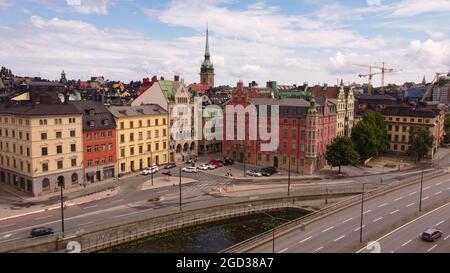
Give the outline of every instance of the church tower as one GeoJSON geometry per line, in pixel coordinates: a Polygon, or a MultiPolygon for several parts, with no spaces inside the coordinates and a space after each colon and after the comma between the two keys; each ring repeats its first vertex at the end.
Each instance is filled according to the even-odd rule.
{"type": "Polygon", "coordinates": [[[206,35],[206,43],[204,60],[201,66],[200,79],[200,83],[209,85],[209,89],[214,87],[214,75],[215,77],[214,71],[214,67],[211,61],[211,57],[209,47],[209,31],[207,26],[206,35]]]}
{"type": "Polygon", "coordinates": [[[65,71],[63,70],[61,74],[60,82],[62,83],[66,83],[67,81],[65,71]]]}

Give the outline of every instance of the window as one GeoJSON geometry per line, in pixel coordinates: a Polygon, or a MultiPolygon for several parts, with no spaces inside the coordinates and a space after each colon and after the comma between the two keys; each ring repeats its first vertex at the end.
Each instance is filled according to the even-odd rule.
{"type": "Polygon", "coordinates": [[[121,163],[121,172],[125,172],[125,163],[121,163]]]}
{"type": "Polygon", "coordinates": [[[74,157],[74,159],[71,159],[71,165],[72,167],[76,167],[77,165],[77,161],[74,157]]]}
{"type": "Polygon", "coordinates": [[[88,167],[92,167],[92,160],[88,160],[88,167]]]}
{"type": "Polygon", "coordinates": [[[143,146],[139,146],[139,154],[142,154],[143,152],[143,146]]]}
{"type": "Polygon", "coordinates": [[[113,156],[109,156],[109,163],[113,163],[113,156]]]}
{"type": "Polygon", "coordinates": [[[106,164],[106,158],[104,156],[102,159],[102,163],[103,165],[106,164]]]}
{"type": "Polygon", "coordinates": [[[113,149],[113,145],[111,142],[108,146],[109,151],[112,151],[113,149]]]}
{"type": "Polygon", "coordinates": [[[98,144],[94,146],[94,151],[97,152],[99,151],[99,145],[98,144]]]}
{"type": "Polygon", "coordinates": [[[108,137],[112,137],[113,134],[112,131],[108,131],[108,137]]]}
{"type": "Polygon", "coordinates": [[[47,140],[47,133],[41,133],[41,140],[47,140]]]}
{"type": "Polygon", "coordinates": [[[167,119],[163,118],[163,125],[166,125],[166,120],[167,119]]]}
{"type": "Polygon", "coordinates": [[[78,175],[77,173],[73,173],[71,177],[71,180],[72,184],[77,184],[78,182],[78,175]]]}
{"type": "Polygon", "coordinates": [[[129,137],[130,141],[134,141],[134,133],[130,133],[130,136],[129,137]]]}
{"type": "Polygon", "coordinates": [[[151,131],[147,131],[147,139],[150,139],[151,137],[151,131]]]}
{"type": "Polygon", "coordinates": [[[104,138],[106,137],[106,132],[101,132],[101,137],[104,138]]]}
{"type": "Polygon", "coordinates": [[[63,161],[61,160],[59,161],[57,161],[57,168],[59,169],[63,169],[63,161]]]}
{"type": "Polygon", "coordinates": [[[124,122],[120,122],[120,129],[123,130],[124,128],[124,122]]]}
{"type": "Polygon", "coordinates": [[[155,126],[158,126],[159,124],[159,119],[155,119],[155,126]]]}
{"type": "Polygon", "coordinates": [[[142,128],[142,120],[139,120],[138,124],[139,122],[139,128],[142,128]]]}
{"type": "Polygon", "coordinates": [[[50,183],[49,179],[45,178],[44,180],[43,178],[42,185],[42,191],[46,191],[50,190],[50,183]]]}
{"type": "Polygon", "coordinates": [[[43,172],[47,172],[48,170],[48,163],[43,163],[42,166],[42,170],[43,172]]]}
{"type": "Polygon", "coordinates": [[[159,143],[155,143],[155,151],[158,151],[159,149],[159,143]]]}
{"type": "Polygon", "coordinates": [[[155,138],[159,138],[159,130],[155,130],[155,138]]]}
{"type": "Polygon", "coordinates": [[[130,127],[131,129],[134,128],[134,122],[132,121],[130,121],[130,127]]]}
{"type": "Polygon", "coordinates": [[[106,144],[102,144],[102,151],[106,151],[106,144]]]}
{"type": "Polygon", "coordinates": [[[76,134],[75,130],[71,130],[70,133],[70,137],[75,137],[76,135],[76,134]]]}
{"type": "Polygon", "coordinates": [[[151,125],[151,121],[149,120],[147,120],[147,127],[150,127],[151,125]]]}
{"type": "Polygon", "coordinates": [[[143,133],[141,132],[139,132],[138,136],[138,140],[143,140],[143,133]]]}
{"type": "Polygon", "coordinates": [[[76,144],[71,144],[71,152],[76,152],[76,144]]]}
{"type": "Polygon", "coordinates": [[[125,156],[125,150],[123,147],[121,150],[121,157],[124,158],[125,156]]]}
{"type": "Polygon", "coordinates": [[[56,138],[58,139],[62,138],[62,133],[60,132],[56,132],[56,138]]]}
{"type": "Polygon", "coordinates": [[[61,145],[57,145],[57,149],[55,150],[57,150],[57,154],[62,154],[62,146],[61,145]]]}
{"type": "Polygon", "coordinates": [[[30,156],[30,148],[27,147],[26,149],[27,151],[27,156],[30,156]]]}
{"type": "Polygon", "coordinates": [[[96,166],[100,165],[100,162],[98,158],[95,159],[95,164],[96,166]]]}
{"type": "Polygon", "coordinates": [[[47,147],[43,147],[42,149],[41,147],[41,155],[43,156],[47,156],[48,154],[48,148],[47,147]]]}
{"type": "Polygon", "coordinates": [[[120,137],[120,142],[123,143],[125,142],[125,138],[124,134],[121,134],[120,137]]]}
{"type": "Polygon", "coordinates": [[[134,147],[130,147],[130,155],[132,155],[133,157],[134,153],[134,147]]]}

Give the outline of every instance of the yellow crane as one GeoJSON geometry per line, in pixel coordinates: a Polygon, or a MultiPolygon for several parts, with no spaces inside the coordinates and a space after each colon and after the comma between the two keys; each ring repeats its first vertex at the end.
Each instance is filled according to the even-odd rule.
{"type": "Polygon", "coordinates": [[[431,82],[429,86],[424,94],[421,99],[421,102],[425,102],[430,93],[433,89],[435,85],[439,80],[441,76],[441,75],[445,75],[448,73],[436,73],[436,75],[432,82],[431,82]]]}

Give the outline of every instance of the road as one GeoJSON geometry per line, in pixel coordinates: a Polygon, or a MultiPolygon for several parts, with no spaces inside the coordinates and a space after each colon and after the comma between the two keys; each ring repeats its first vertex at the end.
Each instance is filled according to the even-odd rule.
{"type": "MultiPolygon", "coordinates": [[[[417,218],[380,238],[374,241],[378,242],[380,247],[377,249],[382,253],[450,253],[450,203],[446,203],[432,211],[418,218],[417,218]],[[420,238],[421,233],[427,229],[432,227],[437,228],[443,231],[443,236],[435,242],[425,242],[420,238]]],[[[372,246],[371,244],[368,248],[359,252],[363,253],[371,252],[372,246]]]]}
{"type": "MultiPolygon", "coordinates": [[[[283,235],[275,240],[275,246],[276,252],[309,253],[321,252],[332,253],[354,252],[353,248],[359,244],[360,236],[360,217],[361,209],[360,205],[356,205],[336,213],[328,217],[310,224],[303,230],[299,228],[293,231],[283,235]]],[[[416,184],[386,194],[366,201],[364,204],[363,221],[363,239],[372,238],[374,236],[390,231],[393,225],[397,224],[401,221],[417,212],[419,207],[420,185],[416,184]]],[[[422,201],[422,206],[424,210],[431,208],[436,204],[444,201],[450,199],[450,175],[445,175],[440,177],[424,181],[422,201]]],[[[272,252],[272,240],[252,250],[251,252],[262,253],[268,253],[272,252]]],[[[391,243],[395,245],[396,241],[391,243]]],[[[439,221],[446,220],[444,218],[439,221]]]]}

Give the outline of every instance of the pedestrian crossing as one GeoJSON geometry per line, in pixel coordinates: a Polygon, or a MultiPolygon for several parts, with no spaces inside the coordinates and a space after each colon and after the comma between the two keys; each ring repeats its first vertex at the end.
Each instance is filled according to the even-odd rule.
{"type": "Polygon", "coordinates": [[[208,180],[194,182],[194,184],[185,188],[183,188],[183,193],[199,193],[197,192],[208,193],[214,191],[219,191],[223,186],[228,185],[232,182],[232,179],[210,179],[208,180]]]}

